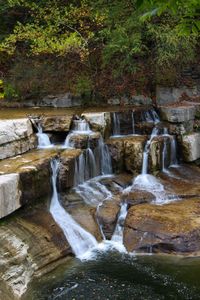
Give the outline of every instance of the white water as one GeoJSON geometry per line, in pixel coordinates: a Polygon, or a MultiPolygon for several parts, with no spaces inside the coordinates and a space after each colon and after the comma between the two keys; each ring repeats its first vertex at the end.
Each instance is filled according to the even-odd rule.
{"type": "Polygon", "coordinates": [[[112,194],[104,185],[99,182],[102,178],[105,178],[105,176],[101,176],[90,179],[82,184],[80,184],[75,188],[75,192],[79,194],[81,196],[85,203],[86,203],[92,206],[97,206],[101,204],[104,200],[111,199],[113,195],[112,194]]]}
{"type": "Polygon", "coordinates": [[[38,133],[36,134],[38,138],[38,148],[42,149],[43,148],[48,148],[54,146],[51,143],[49,138],[47,134],[43,133],[43,130],[41,125],[39,123],[37,126],[38,133]]]}
{"type": "Polygon", "coordinates": [[[134,113],[133,111],[131,115],[132,119],[132,133],[135,134],[135,124],[134,113]]]}
{"type": "Polygon", "coordinates": [[[122,202],[121,207],[118,219],[114,233],[111,240],[112,241],[119,243],[123,245],[123,233],[124,223],[128,212],[127,207],[127,203],[123,203],[122,202]]]}
{"type": "Polygon", "coordinates": [[[146,143],[143,154],[142,172],[142,174],[147,174],[148,172],[148,161],[150,146],[152,141],[154,137],[158,135],[158,128],[154,127],[151,134],[150,138],[146,143]]]}
{"type": "Polygon", "coordinates": [[[96,163],[99,167],[99,176],[100,174],[103,175],[112,174],[112,167],[111,158],[108,147],[104,142],[102,136],[101,136],[98,142],[98,146],[95,150],[96,163]]]}
{"type": "Polygon", "coordinates": [[[89,124],[85,119],[80,119],[78,120],[73,120],[73,127],[72,131],[77,133],[80,134],[89,134],[93,132],[91,130],[89,124]]]}
{"type": "Polygon", "coordinates": [[[143,111],[142,113],[142,117],[144,121],[144,122],[153,123],[159,123],[160,121],[160,119],[158,115],[154,109],[150,109],[146,111],[143,111]]]}
{"type": "Polygon", "coordinates": [[[166,192],[162,183],[160,183],[158,179],[152,175],[148,174],[141,174],[136,177],[133,182],[132,186],[124,190],[124,193],[127,193],[131,191],[138,190],[147,191],[151,193],[155,196],[155,201],[151,202],[154,204],[160,205],[167,204],[174,201],[180,200],[178,196],[177,195],[166,192]]]}
{"type": "Polygon", "coordinates": [[[114,136],[119,135],[120,135],[121,130],[120,129],[120,124],[119,113],[115,112],[113,112],[113,134],[114,136]]]}
{"type": "Polygon", "coordinates": [[[52,172],[53,172],[52,176],[53,194],[51,201],[50,210],[50,211],[54,219],[59,226],[60,226],[74,253],[78,258],[82,258],[82,256],[84,256],[86,252],[91,251],[98,244],[95,238],[88,232],[81,227],[65,210],[60,204],[59,202],[57,190],[56,186],[56,182],[59,165],[58,161],[54,159],[51,163],[52,172]]]}

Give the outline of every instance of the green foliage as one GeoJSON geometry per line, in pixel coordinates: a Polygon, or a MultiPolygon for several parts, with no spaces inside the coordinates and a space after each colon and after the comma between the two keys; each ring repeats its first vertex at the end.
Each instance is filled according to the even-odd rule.
{"type": "Polygon", "coordinates": [[[4,86],[4,98],[9,100],[11,99],[15,99],[19,98],[19,95],[17,91],[12,84],[8,83],[5,83],[4,86]]]}
{"type": "MultiPolygon", "coordinates": [[[[199,16],[199,0],[172,0],[168,1],[160,0],[118,0],[112,1],[98,0],[94,1],[88,0],[42,0],[38,1],[28,0],[0,0],[0,67],[6,77],[6,81],[12,86],[6,88],[8,97],[19,95],[24,98],[33,97],[66,90],[71,90],[77,93],[90,94],[101,93],[105,95],[105,89],[112,89],[122,93],[128,85],[132,91],[137,89],[137,85],[141,86],[149,80],[152,85],[160,80],[176,80],[177,74],[186,65],[194,61],[199,38],[200,25],[199,16]]],[[[131,93],[130,89],[127,93],[131,93]]]]}

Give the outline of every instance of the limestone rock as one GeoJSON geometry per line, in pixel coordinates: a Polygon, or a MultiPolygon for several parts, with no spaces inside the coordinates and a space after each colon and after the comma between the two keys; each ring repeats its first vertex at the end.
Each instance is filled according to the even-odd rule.
{"type": "Polygon", "coordinates": [[[17,174],[8,174],[6,175],[0,175],[0,218],[4,218],[3,217],[8,215],[16,210],[21,206],[20,201],[21,192],[19,188],[19,175],[17,174]]]}
{"type": "Polygon", "coordinates": [[[182,136],[182,140],[181,142],[183,157],[184,161],[189,162],[195,161],[196,160],[200,158],[200,133],[194,133],[190,134],[182,136]]]}
{"type": "Polygon", "coordinates": [[[6,144],[0,145],[0,160],[4,159],[25,153],[26,152],[35,148],[36,148],[37,144],[37,138],[35,135],[31,135],[30,137],[14,141],[6,144]]]}
{"type": "Polygon", "coordinates": [[[151,201],[155,200],[155,196],[151,193],[147,191],[143,190],[134,190],[123,194],[122,197],[130,206],[134,205],[138,205],[139,204],[153,202],[151,201]]]}
{"type": "Polygon", "coordinates": [[[113,169],[117,172],[123,171],[124,169],[133,173],[142,171],[141,170],[142,166],[143,152],[144,146],[146,140],[146,136],[130,136],[126,137],[116,137],[110,138],[107,142],[111,156],[113,164],[113,169]]]}
{"type": "MultiPolygon", "coordinates": [[[[19,299],[24,294],[31,279],[35,276],[40,276],[50,271],[63,263],[64,259],[66,260],[67,255],[72,253],[71,249],[62,231],[55,222],[49,212],[48,212],[41,208],[38,209],[26,211],[26,215],[20,216],[4,223],[0,227],[0,273],[1,279],[6,287],[13,295],[11,299],[19,299]]],[[[3,297],[2,299],[7,299],[3,297]]]]}
{"type": "Polygon", "coordinates": [[[195,97],[200,95],[200,86],[198,85],[190,88],[186,86],[175,87],[171,87],[157,86],[156,89],[156,101],[158,105],[164,105],[177,102],[181,97],[182,95],[186,95],[189,97],[195,97]]]}
{"type": "Polygon", "coordinates": [[[60,165],[58,177],[58,182],[59,192],[64,193],[68,188],[73,187],[74,183],[75,161],[77,158],[82,152],[82,151],[78,149],[73,149],[75,150],[66,150],[60,154],[60,165]]]}
{"type": "Polygon", "coordinates": [[[89,145],[92,150],[96,148],[98,145],[100,137],[100,133],[98,132],[90,134],[73,134],[75,133],[69,134],[69,142],[74,148],[81,149],[87,149],[89,145]]]}
{"type": "Polygon", "coordinates": [[[43,129],[43,131],[60,132],[64,131],[65,132],[69,131],[72,119],[72,115],[71,115],[66,114],[66,115],[48,116],[44,116],[41,120],[41,125],[43,129]]]}
{"type": "Polygon", "coordinates": [[[200,247],[200,212],[199,199],[189,200],[179,201],[168,204],[162,206],[149,204],[143,204],[136,206],[132,206],[129,210],[125,223],[124,236],[124,243],[127,250],[131,252],[136,250],[150,252],[148,251],[182,254],[191,254],[195,255],[196,251],[199,255],[200,247]]]}
{"type": "Polygon", "coordinates": [[[17,155],[28,151],[36,147],[36,138],[33,134],[33,129],[31,123],[28,119],[16,119],[12,120],[0,120],[0,160],[3,159],[17,155]]]}
{"type": "Polygon", "coordinates": [[[33,133],[33,129],[31,123],[28,119],[16,119],[14,120],[0,120],[0,145],[6,144],[11,142],[25,138],[31,136],[33,133]]]}
{"type": "Polygon", "coordinates": [[[112,236],[114,232],[117,221],[118,213],[119,215],[120,207],[119,202],[111,200],[105,200],[99,207],[97,211],[97,216],[99,223],[102,227],[103,232],[105,236],[107,239],[111,239],[112,236]]]}
{"type": "Polygon", "coordinates": [[[90,128],[94,131],[98,131],[102,133],[103,136],[106,137],[110,135],[111,120],[110,119],[110,113],[106,112],[100,112],[96,113],[86,113],[82,114],[89,123],[90,124],[90,128]]]}
{"type": "Polygon", "coordinates": [[[84,229],[92,234],[98,241],[102,241],[102,237],[98,226],[95,213],[95,209],[87,206],[85,205],[77,205],[67,208],[67,211],[70,213],[77,223],[81,225],[84,229]]]}
{"type": "Polygon", "coordinates": [[[136,137],[131,137],[127,139],[126,138],[124,142],[125,152],[125,164],[126,170],[131,172],[133,173],[137,172],[140,173],[142,168],[143,154],[144,147],[146,139],[146,136],[134,136],[136,137]]]}
{"type": "Polygon", "coordinates": [[[169,106],[164,107],[160,107],[161,116],[163,120],[168,121],[174,123],[179,123],[186,122],[192,120],[194,120],[195,116],[195,112],[196,110],[194,106],[181,106],[177,107],[169,106]]]}

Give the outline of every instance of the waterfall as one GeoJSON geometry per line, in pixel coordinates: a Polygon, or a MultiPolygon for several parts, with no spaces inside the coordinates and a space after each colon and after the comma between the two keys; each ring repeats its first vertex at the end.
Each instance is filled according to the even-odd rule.
{"type": "Polygon", "coordinates": [[[120,124],[119,113],[115,112],[114,111],[112,115],[113,117],[113,133],[114,137],[116,135],[120,135],[120,124]]]}
{"type": "Polygon", "coordinates": [[[74,148],[74,143],[75,142],[71,141],[71,137],[78,135],[88,135],[92,134],[92,130],[91,130],[88,122],[84,119],[75,119],[77,120],[73,120],[72,130],[69,133],[66,138],[64,143],[64,147],[69,148],[74,148]]]}
{"type": "Polygon", "coordinates": [[[177,154],[177,145],[175,136],[170,136],[170,151],[171,151],[170,155],[171,153],[170,158],[170,165],[178,165],[177,154]]]}
{"type": "Polygon", "coordinates": [[[36,126],[38,131],[37,135],[38,139],[38,148],[47,148],[52,146],[52,145],[47,134],[43,133],[43,130],[41,125],[39,124],[36,126]]]}
{"type": "Polygon", "coordinates": [[[101,136],[98,142],[98,146],[96,150],[95,148],[96,160],[98,166],[99,164],[100,174],[103,175],[112,174],[112,167],[111,158],[108,147],[104,142],[102,136],[101,136]]]}
{"type": "Polygon", "coordinates": [[[142,113],[142,118],[144,122],[153,123],[159,123],[160,121],[160,119],[158,115],[154,109],[148,109],[150,110],[144,111],[142,113]]]}
{"type": "Polygon", "coordinates": [[[164,137],[164,141],[163,144],[164,142],[163,146],[162,157],[162,171],[165,171],[166,169],[166,162],[168,154],[167,151],[167,142],[168,138],[164,137]]]}
{"type": "Polygon", "coordinates": [[[52,177],[53,193],[51,201],[50,210],[51,213],[54,219],[59,226],[60,226],[74,253],[78,258],[80,258],[87,252],[97,246],[97,242],[95,238],[88,232],[84,229],[71,217],[69,213],[66,212],[59,202],[57,189],[56,185],[57,175],[59,167],[59,164],[57,160],[52,160],[51,164],[52,172],[52,177]]]}
{"type": "Polygon", "coordinates": [[[159,131],[157,127],[154,127],[151,134],[150,138],[146,143],[143,154],[142,172],[142,174],[147,174],[148,172],[148,159],[150,147],[152,139],[156,136],[157,136],[159,131]]]}
{"type": "Polygon", "coordinates": [[[80,119],[76,120],[73,120],[73,132],[75,132],[79,134],[90,134],[92,131],[90,129],[89,123],[84,119],[80,119]]]}
{"type": "Polygon", "coordinates": [[[93,178],[82,184],[80,184],[75,188],[75,192],[77,193],[81,196],[85,203],[86,203],[92,206],[97,206],[103,202],[104,200],[112,198],[112,193],[103,185],[99,182],[99,179],[102,177],[95,177],[97,178],[93,178]]]}
{"type": "Polygon", "coordinates": [[[121,207],[118,219],[114,233],[112,237],[111,241],[119,243],[123,245],[123,229],[125,220],[128,212],[127,207],[127,203],[123,203],[122,202],[121,207]]]}
{"type": "Polygon", "coordinates": [[[135,125],[134,112],[131,113],[132,123],[132,133],[135,134],[135,125]]]}

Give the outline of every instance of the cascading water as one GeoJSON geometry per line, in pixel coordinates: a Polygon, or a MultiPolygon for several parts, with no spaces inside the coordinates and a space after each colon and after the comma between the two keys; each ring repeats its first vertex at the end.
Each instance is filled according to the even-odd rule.
{"type": "Polygon", "coordinates": [[[147,174],[148,172],[148,159],[149,153],[151,142],[155,136],[157,136],[159,131],[157,127],[154,127],[151,134],[150,138],[146,143],[143,154],[142,172],[142,174],[147,174]]]}
{"type": "Polygon", "coordinates": [[[120,124],[119,113],[115,112],[113,112],[113,134],[114,136],[119,135],[120,135],[121,130],[120,129],[120,124]]]}
{"type": "Polygon", "coordinates": [[[142,118],[144,122],[153,123],[159,123],[160,121],[160,119],[158,115],[154,109],[148,109],[150,110],[144,111],[142,113],[142,118]]]}
{"type": "Polygon", "coordinates": [[[51,143],[49,138],[47,134],[43,133],[43,130],[41,125],[39,124],[37,125],[36,126],[36,127],[38,131],[38,133],[36,134],[38,138],[38,148],[48,148],[54,146],[51,143]]]}
{"type": "Polygon", "coordinates": [[[97,241],[96,240],[90,233],[85,230],[77,223],[75,221],[65,210],[61,205],[59,202],[57,189],[56,186],[57,175],[59,167],[59,163],[56,159],[51,162],[52,174],[53,195],[51,200],[50,211],[53,217],[56,222],[62,229],[75,255],[79,258],[83,257],[85,253],[89,251],[98,245],[97,241]]]}
{"type": "Polygon", "coordinates": [[[104,142],[102,136],[101,136],[98,142],[98,145],[96,150],[95,148],[95,152],[96,162],[98,166],[99,164],[99,173],[102,175],[112,174],[112,167],[111,158],[108,147],[104,142]]]}
{"type": "Polygon", "coordinates": [[[127,203],[123,203],[122,202],[121,207],[118,219],[114,233],[111,240],[112,241],[119,243],[123,245],[123,232],[124,222],[126,218],[128,212],[127,207],[127,203]]]}

